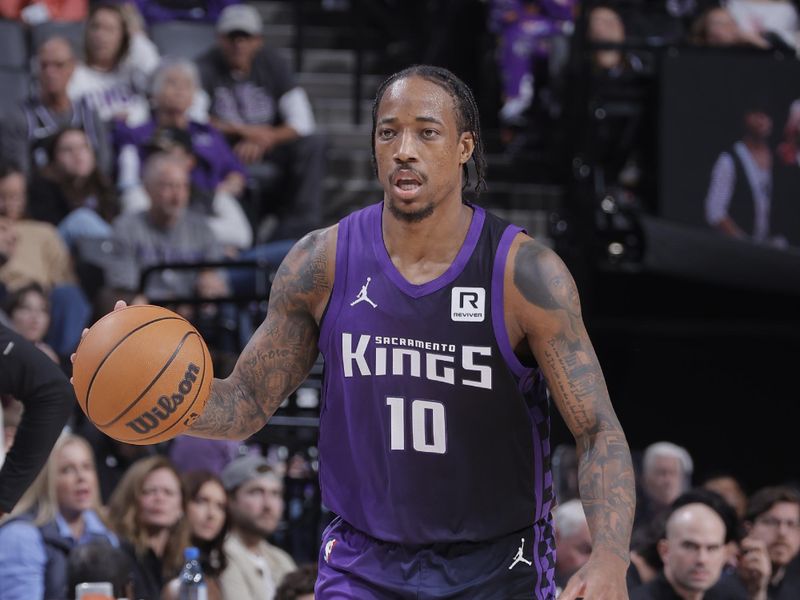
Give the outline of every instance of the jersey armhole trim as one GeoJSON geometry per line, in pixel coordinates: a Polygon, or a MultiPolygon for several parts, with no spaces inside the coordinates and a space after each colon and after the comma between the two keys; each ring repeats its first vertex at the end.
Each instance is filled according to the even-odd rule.
{"type": "Polygon", "coordinates": [[[523,229],[517,226],[510,225],[504,230],[496,251],[492,273],[492,288],[491,292],[492,322],[495,338],[500,351],[507,365],[522,384],[528,380],[530,374],[533,369],[522,364],[511,346],[505,322],[504,299],[504,289],[505,269],[510,249],[514,239],[520,233],[524,233],[523,229]]]}

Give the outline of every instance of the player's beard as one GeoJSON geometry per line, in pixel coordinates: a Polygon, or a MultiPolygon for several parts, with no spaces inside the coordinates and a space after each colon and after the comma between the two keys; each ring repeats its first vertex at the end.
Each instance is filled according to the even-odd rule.
{"type": "Polygon", "coordinates": [[[389,210],[393,216],[399,220],[409,223],[418,223],[431,216],[434,211],[434,203],[430,202],[419,209],[411,211],[405,211],[399,208],[393,199],[390,196],[388,206],[389,210]]]}

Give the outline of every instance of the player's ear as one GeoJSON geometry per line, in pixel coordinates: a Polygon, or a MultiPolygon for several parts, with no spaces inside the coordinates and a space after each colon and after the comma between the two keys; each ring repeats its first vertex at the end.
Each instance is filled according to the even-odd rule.
{"type": "Polygon", "coordinates": [[[459,160],[460,164],[464,164],[468,162],[472,155],[475,145],[475,139],[473,133],[470,131],[466,131],[461,134],[459,141],[459,149],[460,155],[459,160]]]}

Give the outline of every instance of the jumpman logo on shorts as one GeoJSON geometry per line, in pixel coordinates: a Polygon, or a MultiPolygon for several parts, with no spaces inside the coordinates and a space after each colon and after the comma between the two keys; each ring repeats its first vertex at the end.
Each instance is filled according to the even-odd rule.
{"type": "Polygon", "coordinates": [[[521,538],[521,543],[516,555],[512,563],[509,567],[509,571],[514,567],[521,562],[527,564],[528,566],[532,566],[532,562],[528,560],[523,557],[523,551],[525,540],[524,538],[521,538]]]}
{"type": "Polygon", "coordinates": [[[365,285],[363,285],[355,300],[349,305],[352,306],[364,301],[370,304],[373,308],[377,308],[377,305],[368,297],[367,293],[367,289],[371,280],[371,277],[367,277],[365,285]]]}

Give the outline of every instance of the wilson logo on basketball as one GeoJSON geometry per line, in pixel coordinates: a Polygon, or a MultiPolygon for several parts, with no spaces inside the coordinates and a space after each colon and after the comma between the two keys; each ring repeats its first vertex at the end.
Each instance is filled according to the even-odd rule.
{"type": "Polygon", "coordinates": [[[183,401],[186,395],[190,393],[200,371],[199,367],[193,363],[189,363],[183,378],[177,387],[177,391],[169,397],[164,395],[158,398],[154,407],[132,420],[125,425],[138,434],[145,434],[156,428],[162,422],[169,418],[183,401]]]}

